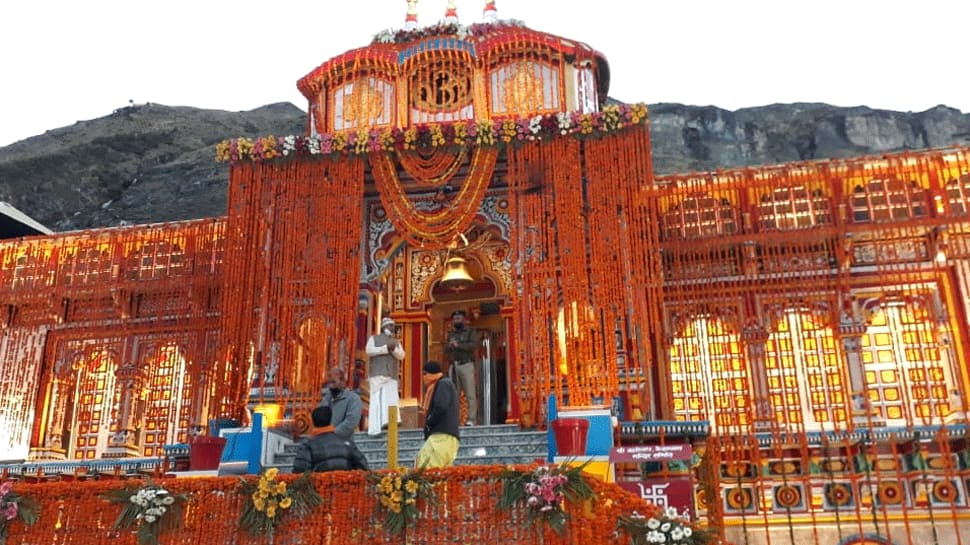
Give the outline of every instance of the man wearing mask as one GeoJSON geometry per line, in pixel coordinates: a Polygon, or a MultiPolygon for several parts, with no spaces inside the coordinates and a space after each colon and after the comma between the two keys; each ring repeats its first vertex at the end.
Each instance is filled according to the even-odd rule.
{"type": "Polygon", "coordinates": [[[362,403],[358,394],[346,387],[344,371],[338,367],[330,367],[327,372],[327,382],[324,388],[322,405],[330,407],[332,411],[332,417],[331,422],[334,428],[334,434],[343,439],[351,439],[358,427],[362,416],[362,403]]]}
{"type": "Polygon", "coordinates": [[[458,310],[452,313],[453,328],[448,334],[444,347],[444,351],[452,366],[458,387],[465,393],[467,404],[467,419],[464,425],[469,426],[475,425],[478,410],[476,380],[474,360],[476,345],[476,331],[465,324],[466,311],[458,310]]]}
{"type": "Polygon", "coordinates": [[[380,435],[381,431],[388,423],[388,408],[399,404],[398,389],[399,362],[405,358],[405,351],[395,336],[395,323],[390,317],[386,317],[381,320],[381,332],[369,337],[365,349],[369,359],[368,379],[369,393],[368,434],[372,436],[380,435]]]}

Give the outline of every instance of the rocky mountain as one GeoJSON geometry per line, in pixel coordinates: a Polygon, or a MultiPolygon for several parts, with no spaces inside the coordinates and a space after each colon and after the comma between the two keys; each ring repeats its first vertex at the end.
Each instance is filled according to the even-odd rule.
{"type": "MultiPolygon", "coordinates": [[[[228,165],[214,162],[216,143],[231,137],[303,134],[306,114],[292,104],[280,103],[245,112],[230,112],[153,104],[135,105],[117,110],[108,116],[55,130],[0,148],[0,197],[56,231],[212,217],[225,214],[228,165]]],[[[914,149],[970,144],[970,115],[942,105],[920,113],[875,110],[865,107],[842,108],[821,104],[781,104],[730,111],[711,106],[702,107],[663,103],[650,106],[651,130],[655,171],[663,174],[785,162],[799,160],[858,156],[914,149]]]]}

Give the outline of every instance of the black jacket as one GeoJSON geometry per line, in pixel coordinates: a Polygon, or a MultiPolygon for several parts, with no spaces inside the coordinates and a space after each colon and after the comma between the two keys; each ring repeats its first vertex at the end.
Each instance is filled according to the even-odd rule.
{"type": "Polygon", "coordinates": [[[454,384],[448,377],[442,377],[436,382],[428,412],[425,416],[424,435],[425,439],[435,433],[444,433],[459,438],[459,418],[458,395],[454,384]]]}
{"type": "Polygon", "coordinates": [[[293,466],[294,473],[302,473],[308,470],[317,472],[360,469],[369,470],[366,460],[361,452],[353,442],[342,438],[331,432],[325,432],[300,440],[293,466]]]}

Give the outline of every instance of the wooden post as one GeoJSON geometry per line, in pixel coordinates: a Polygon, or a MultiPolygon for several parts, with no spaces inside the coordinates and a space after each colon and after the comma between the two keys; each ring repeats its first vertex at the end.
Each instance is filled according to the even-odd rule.
{"type": "Polygon", "coordinates": [[[395,469],[398,467],[398,417],[399,407],[395,405],[388,406],[388,445],[387,454],[388,468],[395,469]]]}

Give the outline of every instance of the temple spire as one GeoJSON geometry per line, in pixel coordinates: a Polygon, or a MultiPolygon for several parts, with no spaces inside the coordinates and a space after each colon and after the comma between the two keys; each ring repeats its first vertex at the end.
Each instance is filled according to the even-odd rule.
{"type": "Polygon", "coordinates": [[[445,10],[444,22],[452,24],[457,24],[459,20],[458,18],[457,11],[456,0],[447,0],[446,11],[445,10]]]}
{"type": "Polygon", "coordinates": [[[490,0],[485,2],[485,6],[483,9],[483,21],[490,23],[497,21],[498,18],[497,13],[496,3],[494,0],[490,0]]]}
{"type": "Polygon", "coordinates": [[[418,24],[417,7],[418,0],[407,0],[407,11],[405,21],[404,30],[415,30],[418,24]]]}

